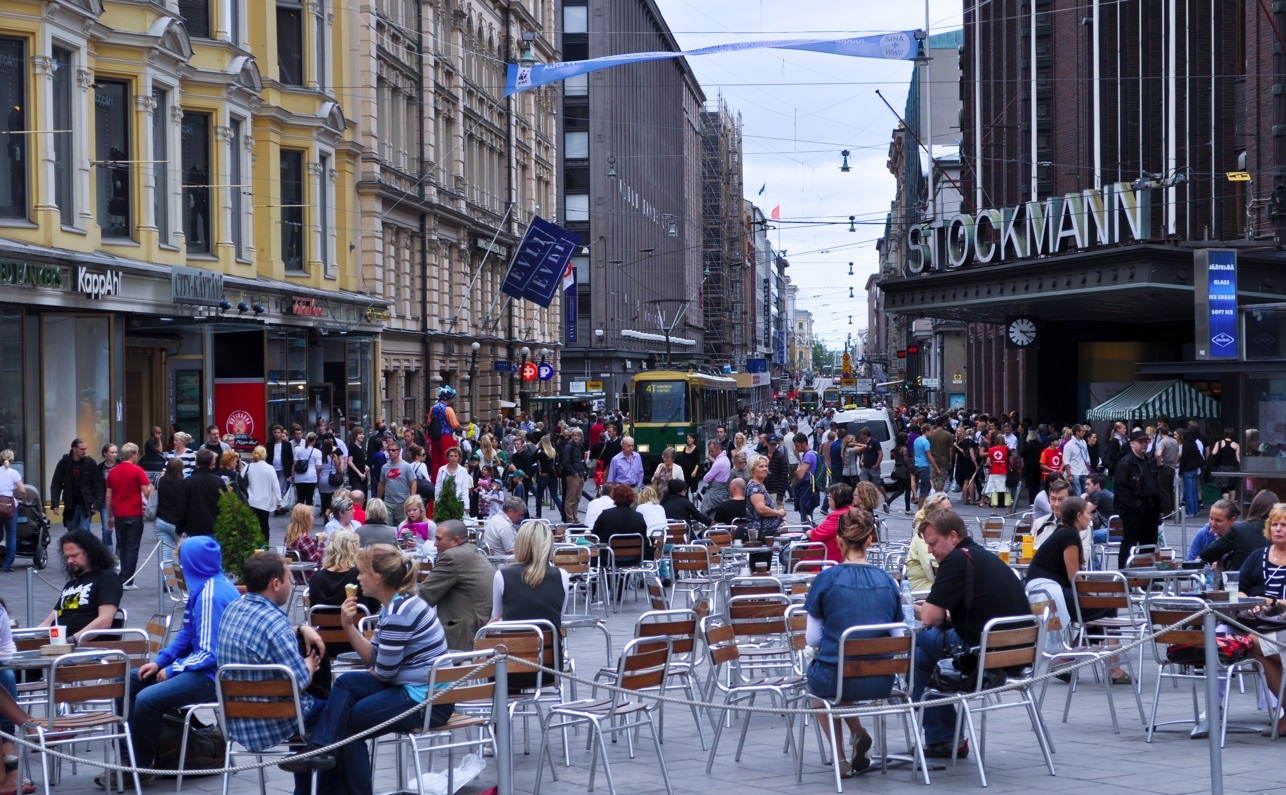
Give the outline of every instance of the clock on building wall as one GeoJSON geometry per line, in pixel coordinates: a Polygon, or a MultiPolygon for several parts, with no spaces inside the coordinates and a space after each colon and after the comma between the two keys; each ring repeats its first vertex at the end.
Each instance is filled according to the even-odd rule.
{"type": "Polygon", "coordinates": [[[1005,328],[1006,338],[1006,347],[1023,348],[1033,347],[1037,340],[1037,327],[1035,321],[1029,317],[1022,316],[1009,318],[1006,322],[1005,328]]]}

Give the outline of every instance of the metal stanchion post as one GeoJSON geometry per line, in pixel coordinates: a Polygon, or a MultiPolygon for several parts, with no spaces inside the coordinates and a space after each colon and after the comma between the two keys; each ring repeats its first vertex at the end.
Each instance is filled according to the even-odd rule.
{"type": "Polygon", "coordinates": [[[1216,641],[1216,631],[1217,616],[1212,612],[1205,614],[1203,622],[1206,689],[1206,721],[1208,729],[1210,764],[1210,795],[1223,795],[1220,721],[1219,678],[1219,668],[1216,641]]]}
{"type": "MultiPolygon", "coordinates": [[[[158,602],[157,613],[163,615],[166,613],[165,605],[166,593],[166,586],[164,568],[158,560],[157,572],[158,582],[158,602]]],[[[159,548],[157,550],[158,556],[163,553],[163,549],[159,548]]]]}
{"type": "Polygon", "coordinates": [[[33,565],[26,568],[26,597],[27,627],[35,626],[34,584],[35,570],[33,565]]]}
{"type": "Polygon", "coordinates": [[[498,795],[513,795],[512,746],[511,726],[507,702],[508,696],[507,665],[504,659],[497,661],[495,669],[495,692],[492,715],[495,725],[495,735],[496,743],[495,754],[497,774],[498,795]]]}

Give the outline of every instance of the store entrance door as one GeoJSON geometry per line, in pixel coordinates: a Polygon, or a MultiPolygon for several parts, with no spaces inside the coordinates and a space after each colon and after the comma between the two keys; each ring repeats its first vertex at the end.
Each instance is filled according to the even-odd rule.
{"type": "Polygon", "coordinates": [[[166,428],[167,411],[164,378],[166,353],[164,348],[131,346],[126,347],[123,415],[124,419],[124,436],[122,441],[132,441],[139,445],[141,450],[144,442],[149,439],[151,427],[157,425],[166,428]]]}

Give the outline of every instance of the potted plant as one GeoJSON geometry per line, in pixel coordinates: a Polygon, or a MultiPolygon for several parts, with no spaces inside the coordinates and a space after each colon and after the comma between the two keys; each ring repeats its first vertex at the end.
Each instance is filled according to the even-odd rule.
{"type": "Polygon", "coordinates": [[[458,520],[463,519],[465,510],[464,506],[457,493],[454,475],[447,475],[438,489],[434,506],[433,519],[437,524],[447,520],[458,520]]]}
{"type": "Polygon", "coordinates": [[[214,536],[221,546],[223,569],[234,583],[240,582],[245,560],[268,541],[261,534],[258,519],[250,507],[232,492],[228,490],[220,496],[214,536]]]}

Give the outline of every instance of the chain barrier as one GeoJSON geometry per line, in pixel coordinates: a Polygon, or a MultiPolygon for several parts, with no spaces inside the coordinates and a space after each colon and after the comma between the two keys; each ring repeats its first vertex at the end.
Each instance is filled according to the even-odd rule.
{"type": "MultiPolygon", "coordinates": [[[[784,707],[763,707],[692,700],[633,690],[553,669],[540,662],[504,653],[498,653],[449,686],[433,692],[429,698],[398,715],[341,741],[297,754],[251,764],[198,771],[203,775],[246,772],[331,752],[350,743],[364,740],[425,709],[441,696],[468,681],[479,672],[501,661],[511,660],[549,675],[613,693],[638,697],[660,703],[702,709],[712,715],[714,711],[784,715],[805,715],[855,718],[874,713],[887,714],[887,706],[847,707],[833,710],[784,707]]],[[[1208,606],[1175,622],[1125,644],[1101,651],[1078,662],[1065,665],[1036,676],[1006,683],[993,688],[907,703],[905,707],[908,711],[951,706],[980,697],[998,695],[1021,689],[1027,689],[1062,674],[1101,663],[1107,658],[1125,655],[1161,635],[1189,625],[1194,621],[1216,611],[1208,606]]],[[[176,771],[115,765],[74,756],[47,748],[42,753],[109,771],[145,775],[174,776],[176,771]]],[[[0,732],[0,738],[40,752],[41,746],[25,738],[0,732]]],[[[1228,621],[1233,625],[1245,629],[1235,622],[1228,621]]]]}

